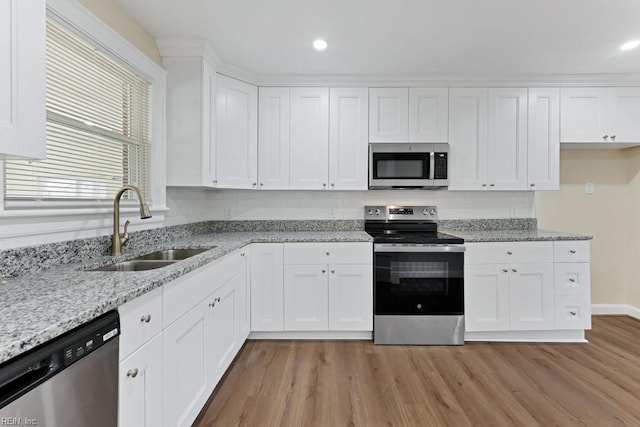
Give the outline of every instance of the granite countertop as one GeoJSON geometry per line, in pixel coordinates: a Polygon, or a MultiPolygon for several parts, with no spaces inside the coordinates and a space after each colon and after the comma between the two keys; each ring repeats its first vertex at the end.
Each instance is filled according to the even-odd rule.
{"type": "Polygon", "coordinates": [[[264,232],[239,232],[196,235],[179,239],[171,243],[141,248],[116,258],[106,256],[92,259],[84,263],[66,265],[7,279],[5,284],[0,284],[0,364],[10,359],[95,318],[102,314],[229,253],[251,243],[304,242],[337,242],[372,241],[371,237],[363,231],[268,231],[264,232]],[[187,248],[213,248],[203,253],[160,269],[135,272],[94,272],[88,270],[162,249],[187,248]]]}
{"type": "Polygon", "coordinates": [[[442,229],[441,232],[465,239],[465,243],[480,242],[502,242],[525,241],[547,241],[570,240],[590,240],[593,236],[582,235],[567,233],[537,229],[517,230],[506,230],[502,229],[492,230],[452,230],[442,229]]]}

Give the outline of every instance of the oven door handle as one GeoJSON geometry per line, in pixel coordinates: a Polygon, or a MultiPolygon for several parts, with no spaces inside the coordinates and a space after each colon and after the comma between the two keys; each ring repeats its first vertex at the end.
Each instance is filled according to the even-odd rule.
{"type": "Polygon", "coordinates": [[[434,181],[435,177],[435,152],[431,151],[429,154],[429,179],[434,181]]]}
{"type": "Polygon", "coordinates": [[[465,247],[461,245],[427,245],[419,246],[421,245],[402,246],[391,244],[374,244],[374,252],[392,252],[396,253],[403,252],[409,252],[416,253],[414,252],[433,253],[460,252],[465,252],[465,247]]]}

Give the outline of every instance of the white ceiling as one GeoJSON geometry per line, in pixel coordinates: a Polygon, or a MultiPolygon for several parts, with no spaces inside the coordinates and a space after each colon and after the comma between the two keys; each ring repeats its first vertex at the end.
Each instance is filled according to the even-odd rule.
{"type": "Polygon", "coordinates": [[[453,76],[492,77],[527,75],[640,74],[640,48],[629,52],[619,52],[619,44],[632,39],[640,39],[640,0],[323,0],[314,2],[302,0],[118,0],[121,5],[156,38],[207,38],[224,62],[260,75],[360,75],[406,77],[453,76]],[[325,52],[315,52],[310,45],[315,38],[325,38],[330,45],[325,52]]]}

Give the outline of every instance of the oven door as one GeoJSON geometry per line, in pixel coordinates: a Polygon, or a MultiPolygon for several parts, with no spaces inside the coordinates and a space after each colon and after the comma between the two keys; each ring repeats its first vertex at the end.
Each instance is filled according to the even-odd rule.
{"type": "Polygon", "coordinates": [[[398,245],[376,244],[374,248],[374,311],[376,315],[464,315],[464,280],[463,276],[464,254],[464,246],[452,245],[398,245]]]}
{"type": "Polygon", "coordinates": [[[408,147],[402,144],[370,144],[369,188],[410,187],[426,187],[434,185],[434,154],[431,150],[433,146],[424,144],[416,144],[408,147]]]}

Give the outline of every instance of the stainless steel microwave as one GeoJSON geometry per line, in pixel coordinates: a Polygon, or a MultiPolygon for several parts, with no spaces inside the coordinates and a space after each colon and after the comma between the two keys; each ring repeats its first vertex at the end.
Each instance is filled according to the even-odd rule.
{"type": "Polygon", "coordinates": [[[378,143],[369,145],[369,189],[418,188],[439,188],[448,186],[448,158],[449,146],[445,143],[438,144],[410,143],[378,143]]]}

